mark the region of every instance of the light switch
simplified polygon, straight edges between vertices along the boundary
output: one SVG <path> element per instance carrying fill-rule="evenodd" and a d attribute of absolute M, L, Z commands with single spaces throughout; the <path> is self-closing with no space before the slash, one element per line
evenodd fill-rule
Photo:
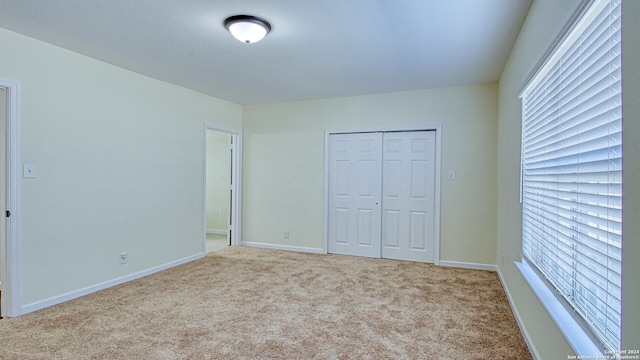
<path fill-rule="evenodd" d="M 456 171 L 449 171 L 448 174 L 448 180 L 455 180 L 456 175 L 455 172 Z"/>
<path fill-rule="evenodd" d="M 35 178 L 35 165 L 31 164 L 24 164 L 23 169 L 23 177 L 26 178 Z"/>

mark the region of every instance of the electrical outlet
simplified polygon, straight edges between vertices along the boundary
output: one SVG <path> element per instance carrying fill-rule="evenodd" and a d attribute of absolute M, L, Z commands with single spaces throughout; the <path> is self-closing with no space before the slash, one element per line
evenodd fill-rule
<path fill-rule="evenodd" d="M 290 234 L 289 230 L 285 230 L 283 234 L 283 237 L 286 239 L 288 239 L 290 235 Z"/>
<path fill-rule="evenodd" d="M 119 263 L 122 264 L 126 264 L 128 259 L 128 253 L 126 252 L 121 252 L 119 258 Z"/>

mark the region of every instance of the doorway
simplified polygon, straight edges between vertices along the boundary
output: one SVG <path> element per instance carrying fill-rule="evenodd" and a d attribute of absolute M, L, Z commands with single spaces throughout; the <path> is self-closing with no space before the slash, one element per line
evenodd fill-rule
<path fill-rule="evenodd" d="M 18 171 L 19 157 L 18 151 L 19 147 L 19 129 L 18 125 L 19 103 L 19 84 L 8 80 L 0 79 L 0 205 L 0 259 L 0 316 L 19 316 L 20 312 L 19 259 L 20 261 L 19 222 L 20 212 L 18 207 L 19 183 Z"/>
<path fill-rule="evenodd" d="M 5 204 L 5 181 L 4 179 L 6 171 L 5 160 L 5 143 L 4 136 L 6 132 L 5 128 L 6 120 L 6 107 L 5 103 L 6 101 L 5 88 L 0 87 L 0 149 L 2 149 L 2 156 L 0 158 L 0 204 Z M 5 222 L 4 220 L 0 222 L 0 241 L 2 244 L 0 247 L 0 319 L 2 319 L 4 314 L 2 309 L 5 308 L 2 297 L 4 291 L 6 297 L 6 292 L 3 288 L 3 283 L 5 270 L 4 268 L 5 258 L 4 254 L 5 250 Z"/>
<path fill-rule="evenodd" d="M 204 246 L 206 254 L 233 245 L 237 245 L 239 240 L 238 234 L 239 210 L 239 164 L 240 160 L 239 153 L 240 133 L 234 132 L 206 125 L 205 132 L 205 226 Z"/>
<path fill-rule="evenodd" d="M 328 134 L 327 188 L 327 252 L 331 253 L 379 258 L 386 258 L 434 263 L 438 260 L 437 251 L 439 247 L 438 215 L 439 189 L 436 173 L 439 167 L 439 143 L 436 130 L 417 131 L 389 131 L 354 133 L 338 133 Z"/>

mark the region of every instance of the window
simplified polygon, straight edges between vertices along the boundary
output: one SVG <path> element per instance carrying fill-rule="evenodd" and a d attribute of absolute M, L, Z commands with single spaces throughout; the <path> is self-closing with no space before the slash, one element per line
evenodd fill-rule
<path fill-rule="evenodd" d="M 621 73 L 621 0 L 598 0 L 589 2 L 575 24 L 560 42 L 523 91 L 522 158 L 523 256 L 537 270 L 582 320 L 604 347 L 612 350 L 620 348 L 621 302 L 622 206 L 622 98 Z"/>

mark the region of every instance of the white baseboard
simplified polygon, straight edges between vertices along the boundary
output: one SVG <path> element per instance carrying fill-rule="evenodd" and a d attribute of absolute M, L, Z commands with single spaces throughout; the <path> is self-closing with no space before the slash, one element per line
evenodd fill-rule
<path fill-rule="evenodd" d="M 300 252 L 319 254 L 327 254 L 322 248 L 312 248 L 292 246 L 287 245 L 269 244 L 264 243 L 248 242 L 243 241 L 239 243 L 241 246 L 245 246 L 270 249 Z"/>
<path fill-rule="evenodd" d="M 78 298 L 82 296 L 124 283 L 153 274 L 154 273 L 203 258 L 206 254 L 202 253 L 187 257 L 135 273 L 97 284 L 56 296 L 22 306 L 20 310 L 20 315 L 22 315 L 45 308 Z"/>
<path fill-rule="evenodd" d="M 208 229 L 207 228 L 206 233 L 209 234 L 226 235 L 227 233 L 228 232 L 224 230 L 212 229 Z"/>
<path fill-rule="evenodd" d="M 497 273 L 511 308 L 521 333 L 530 352 L 534 360 L 539 360 L 540 356 L 533 345 L 533 342 L 525 327 L 524 326 L 523 321 L 517 309 L 514 305 L 514 302 L 512 297 L 507 286 L 506 285 L 500 270 L 501 269 L 497 268 Z"/>
<path fill-rule="evenodd" d="M 475 263 L 460 262 L 452 261 L 446 261 L 440 260 L 439 264 L 440 266 L 449 267 L 461 268 L 479 270 L 493 271 L 497 271 L 497 266 L 495 265 Z"/>

